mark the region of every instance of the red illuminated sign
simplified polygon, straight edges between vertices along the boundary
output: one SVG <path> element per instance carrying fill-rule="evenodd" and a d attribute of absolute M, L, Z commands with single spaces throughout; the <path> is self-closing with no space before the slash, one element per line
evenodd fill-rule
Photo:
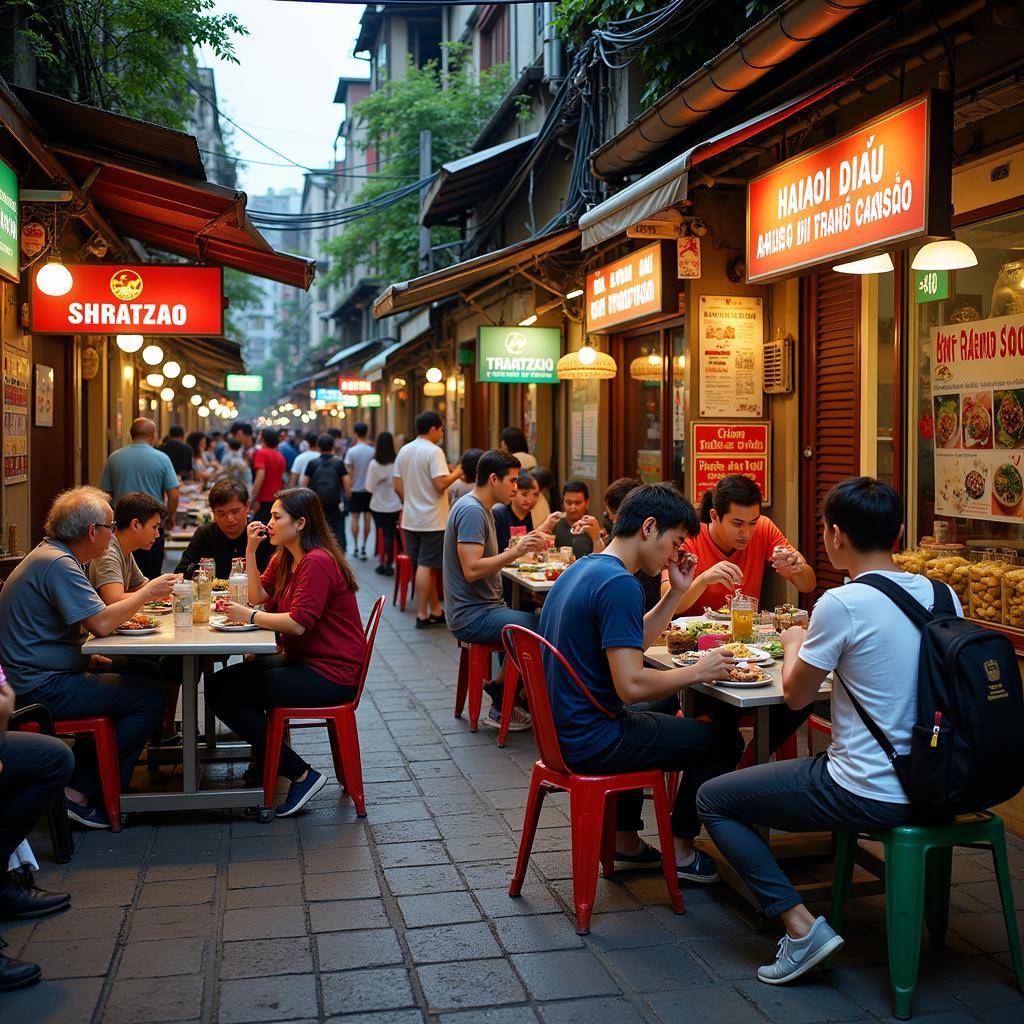
<path fill-rule="evenodd" d="M 73 280 L 71 291 L 61 296 L 46 295 L 36 286 L 36 274 L 32 277 L 31 300 L 31 331 L 35 333 L 102 335 L 126 334 L 219 336 L 223 334 L 223 306 L 222 272 L 220 268 L 171 265 L 73 265 L 67 266 Z"/>
<path fill-rule="evenodd" d="M 651 316 L 678 312 L 679 290 L 676 272 L 675 243 L 656 243 L 640 249 L 587 275 L 586 282 L 586 330 L 591 333 L 604 332 L 618 326 Z"/>
<path fill-rule="evenodd" d="M 357 379 L 339 378 L 338 383 L 339 390 L 344 394 L 364 394 L 372 392 L 373 388 L 373 384 L 369 380 L 361 379 Z"/>
<path fill-rule="evenodd" d="M 951 146 L 952 117 L 948 97 L 942 93 L 927 93 L 823 145 L 799 155 L 748 181 L 747 203 L 747 281 L 768 280 L 815 264 L 848 261 L 916 237 L 948 234 L 950 228 Z"/>
<path fill-rule="evenodd" d="M 693 483 L 695 500 L 698 505 L 704 493 L 711 489 L 725 476 L 738 474 L 752 478 L 760 489 L 766 506 L 771 503 L 770 484 L 771 472 L 770 423 L 692 423 L 692 446 L 694 466 Z"/>

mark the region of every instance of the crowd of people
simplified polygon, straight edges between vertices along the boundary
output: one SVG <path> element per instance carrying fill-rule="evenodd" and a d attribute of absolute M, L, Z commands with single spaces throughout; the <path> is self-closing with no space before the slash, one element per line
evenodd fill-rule
<path fill-rule="evenodd" d="M 0 592 L 0 849 L 9 859 L 8 881 L 0 885 L 0 916 L 51 912 L 67 905 L 67 896 L 37 889 L 22 845 L 35 820 L 62 792 L 68 817 L 85 828 L 107 828 L 94 749 L 6 729 L 12 710 L 40 702 L 58 719 L 107 715 L 115 722 L 121 787 L 127 789 L 145 745 L 173 744 L 181 660 L 87 657 L 81 649 L 87 635 L 106 636 L 207 558 L 223 578 L 244 558 L 248 601 L 223 608 L 229 619 L 254 623 L 278 634 L 278 654 L 227 666 L 206 681 L 206 695 L 217 717 L 252 747 L 247 781 L 262 779 L 268 712 L 284 704 L 326 708 L 352 699 L 366 652 L 350 561 L 375 551 L 379 575 L 391 575 L 400 548 L 414 563 L 415 629 L 445 627 L 462 643 L 499 643 L 508 624 L 536 630 L 562 653 L 590 694 L 582 693 L 555 658 L 544 659 L 551 708 L 564 761 L 577 773 L 612 774 L 653 769 L 682 773 L 671 818 L 677 876 L 688 884 L 718 881 L 717 863 L 694 841 L 703 826 L 770 915 L 778 914 L 786 929 L 776 960 L 757 971 L 766 984 L 790 982 L 836 951 L 843 942 L 823 918 L 812 916 L 773 858 L 756 825 L 796 831 L 879 829 L 907 820 L 908 804 L 893 768 L 850 702 L 853 693 L 900 750 L 909 746 L 916 688 L 916 631 L 904 617 L 871 614 L 868 587 L 841 587 L 820 598 L 806 628 L 793 626 L 782 633 L 784 704 L 772 708 L 769 747 L 776 750 L 808 716 L 827 673 L 841 669 L 843 682 L 832 703 L 833 742 L 823 755 L 736 770 L 745 750 L 737 711 L 705 697 L 695 718 L 679 715 L 681 691 L 722 677 L 736 664 L 730 651 L 718 647 L 687 667 L 664 670 L 646 666 L 643 654 L 677 616 L 724 603 L 733 592 L 759 595 L 767 568 L 804 594 L 816 589 L 815 571 L 763 511 L 759 488 L 746 477 L 725 477 L 696 509 L 673 484 L 616 479 L 594 511 L 586 482 L 570 479 L 556 489 L 550 472 L 536 464 L 521 430 L 508 427 L 496 448 L 467 450 L 453 467 L 444 456 L 442 418 L 431 410 L 416 418 L 416 437 L 404 444 L 357 423 L 350 439 L 331 432 L 301 436 L 236 423 L 226 437 L 189 435 L 174 427 L 158 448 L 154 423 L 142 418 L 131 424 L 131 443 L 110 456 L 98 488 L 85 486 L 57 495 L 46 521 L 45 538 L 15 569 Z M 896 571 L 889 555 L 901 533 L 900 503 L 891 486 L 860 477 L 833 487 L 824 504 L 823 542 L 832 564 L 850 577 L 881 572 L 930 609 L 934 598 L 929 580 Z M 513 608 L 501 569 L 554 545 L 573 557 L 538 608 Z M 163 533 L 174 525 L 181 484 L 189 479 L 207 487 L 212 520 L 195 531 L 173 572 L 164 572 Z M 642 793 L 618 797 L 614 860 L 621 865 L 658 865 L 663 853 L 642 841 Z M 326 777 L 283 743 L 279 765 L 289 790 L 276 815 L 296 815 L 325 784 Z M 0 956 L 0 990 L 33 981 L 39 968 Z M 481 724 L 500 728 L 505 665 L 484 687 L 493 702 Z M 519 691 L 508 727 L 515 732 L 531 729 L 530 709 Z"/>

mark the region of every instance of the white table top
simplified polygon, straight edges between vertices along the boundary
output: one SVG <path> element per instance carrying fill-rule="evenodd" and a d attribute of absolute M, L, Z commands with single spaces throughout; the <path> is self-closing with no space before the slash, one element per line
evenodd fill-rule
<path fill-rule="evenodd" d="M 113 634 L 107 637 L 90 637 L 82 647 L 83 654 L 118 655 L 187 655 L 191 656 L 211 654 L 272 654 L 277 652 L 276 634 L 264 629 L 241 632 L 223 632 L 212 629 L 208 623 L 195 623 L 188 629 L 175 630 L 171 614 L 160 616 L 159 632 L 143 636 L 132 636 Z"/>
<path fill-rule="evenodd" d="M 551 590 L 555 581 L 539 581 L 528 579 L 526 575 L 510 568 L 502 568 L 501 575 L 505 578 L 519 585 L 527 591 L 535 593 L 546 593 Z M 539 566 L 536 571 L 543 571 L 543 566 Z"/>

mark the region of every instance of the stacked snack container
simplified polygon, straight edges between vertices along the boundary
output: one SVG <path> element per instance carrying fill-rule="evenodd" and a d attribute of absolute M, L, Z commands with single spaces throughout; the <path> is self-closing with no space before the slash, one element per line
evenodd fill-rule
<path fill-rule="evenodd" d="M 985 550 L 974 553 L 974 559 L 969 568 L 969 616 L 984 622 L 999 623 L 1003 622 L 1003 598 L 1002 581 L 1007 572 L 1012 570 L 1012 564 L 996 552 Z"/>
<path fill-rule="evenodd" d="M 1012 565 L 1002 576 L 1001 599 L 1002 624 L 1024 630 L 1024 558 L 1019 553 L 1015 553 L 1012 559 Z"/>
<path fill-rule="evenodd" d="M 959 553 L 963 549 L 957 548 L 935 548 L 933 557 L 924 564 L 924 573 L 931 579 L 946 583 L 952 588 L 957 595 L 965 612 L 969 604 L 970 561 Z"/>

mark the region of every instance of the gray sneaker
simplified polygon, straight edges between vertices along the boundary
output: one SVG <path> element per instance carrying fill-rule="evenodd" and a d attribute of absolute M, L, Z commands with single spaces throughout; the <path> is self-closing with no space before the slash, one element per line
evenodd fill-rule
<path fill-rule="evenodd" d="M 774 963 L 758 968 L 757 975 L 762 982 L 774 985 L 785 984 L 805 974 L 832 954 L 842 948 L 844 941 L 831 927 L 824 918 L 819 916 L 808 934 L 800 939 L 794 939 L 787 934 L 778 942 L 778 952 Z"/>

